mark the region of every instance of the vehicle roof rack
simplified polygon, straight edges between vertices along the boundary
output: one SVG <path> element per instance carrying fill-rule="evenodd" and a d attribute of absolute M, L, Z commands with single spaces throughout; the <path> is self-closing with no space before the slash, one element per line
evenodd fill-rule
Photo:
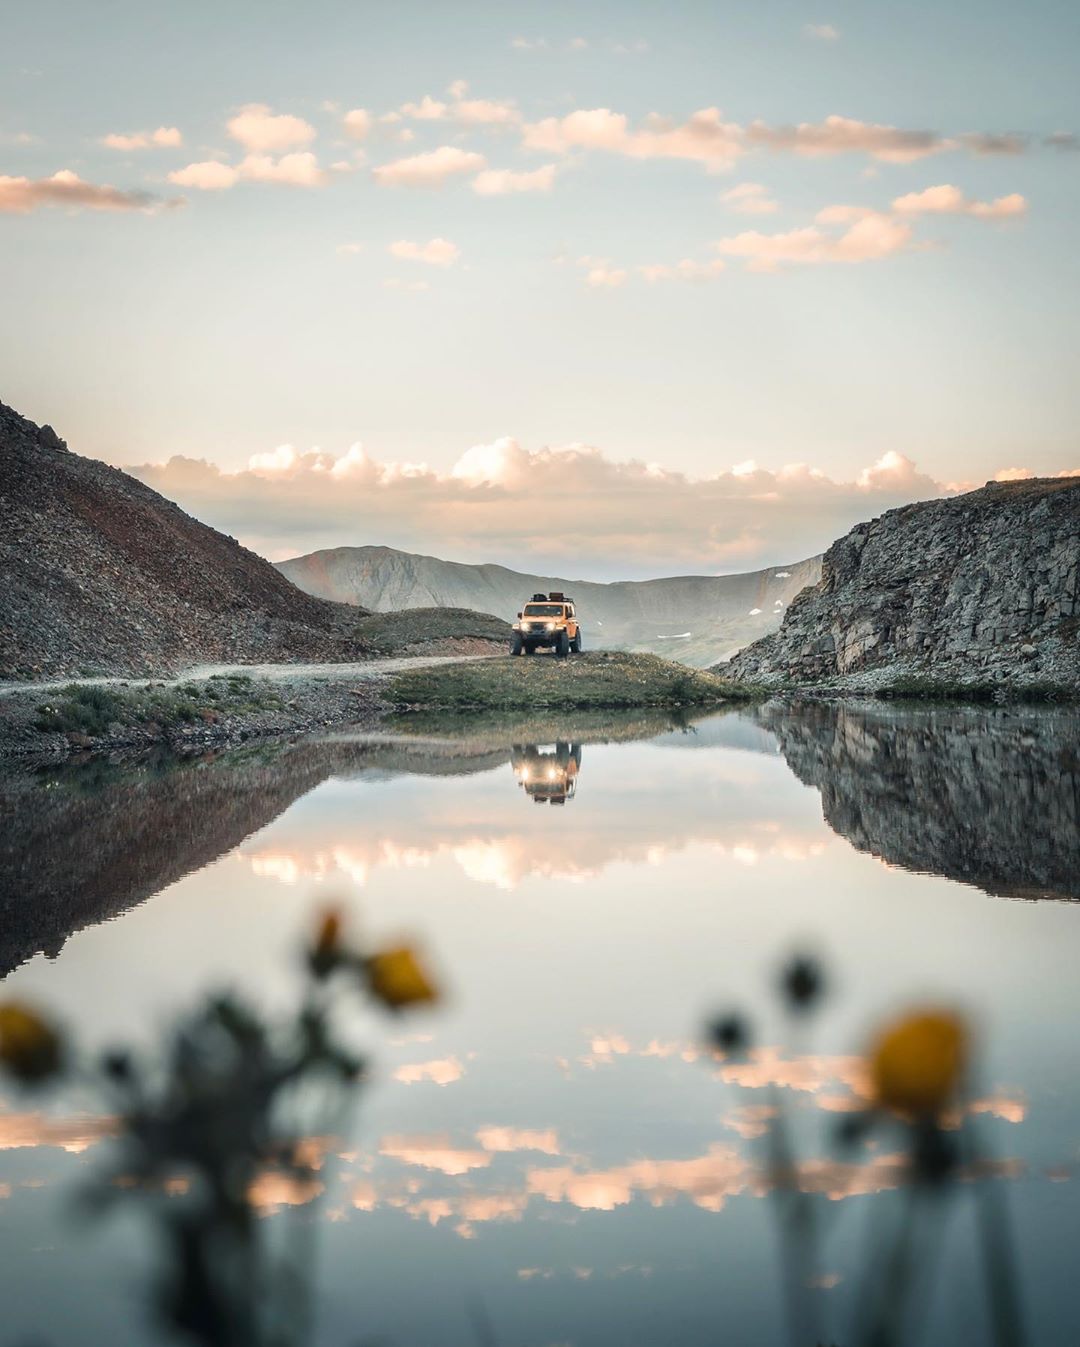
<path fill-rule="evenodd" d="M 543 593 L 534 593 L 531 598 L 530 602 L 540 602 L 547 601 L 547 595 Z"/>
<path fill-rule="evenodd" d="M 565 595 L 560 591 L 551 591 L 549 597 L 551 601 L 558 602 L 567 602 Z"/>

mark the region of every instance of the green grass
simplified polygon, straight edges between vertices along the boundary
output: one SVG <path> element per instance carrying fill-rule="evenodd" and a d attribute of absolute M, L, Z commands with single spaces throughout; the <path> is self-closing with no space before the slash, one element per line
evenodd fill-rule
<path fill-rule="evenodd" d="M 687 707 L 750 700 L 757 695 L 754 690 L 646 653 L 595 652 L 560 660 L 547 655 L 495 658 L 404 672 L 389 679 L 387 698 L 397 709 L 529 710 L 539 708 Z"/>
<path fill-rule="evenodd" d="M 155 725 L 166 730 L 200 723 L 213 724 L 227 716 L 281 708 L 281 699 L 268 691 L 257 691 L 247 675 L 224 683 L 186 683 L 173 688 L 159 685 L 137 688 L 127 686 L 71 685 L 60 690 L 53 699 L 38 706 L 35 728 L 41 732 L 81 735 L 91 739 L 104 738 L 117 728 L 148 727 Z"/>

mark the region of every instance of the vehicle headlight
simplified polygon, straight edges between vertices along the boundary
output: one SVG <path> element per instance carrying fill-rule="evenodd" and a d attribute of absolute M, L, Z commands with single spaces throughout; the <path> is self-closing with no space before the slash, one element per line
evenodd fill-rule
<path fill-rule="evenodd" d="M 521 622 L 515 622 L 512 626 L 512 630 L 521 630 Z"/>
<path fill-rule="evenodd" d="M 555 622 L 549 622 L 545 624 L 547 630 L 552 632 L 555 628 Z"/>

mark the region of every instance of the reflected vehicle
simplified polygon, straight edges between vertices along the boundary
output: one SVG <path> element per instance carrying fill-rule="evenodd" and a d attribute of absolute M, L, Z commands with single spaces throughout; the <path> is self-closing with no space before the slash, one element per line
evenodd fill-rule
<path fill-rule="evenodd" d="M 511 761 L 515 777 L 518 783 L 535 803 L 543 804 L 562 805 L 575 795 L 582 754 L 581 744 L 560 741 L 549 745 L 513 745 Z"/>

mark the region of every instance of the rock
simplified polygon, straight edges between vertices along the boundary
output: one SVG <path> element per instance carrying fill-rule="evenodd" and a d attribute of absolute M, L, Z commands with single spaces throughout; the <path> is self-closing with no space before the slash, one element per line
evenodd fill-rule
<path fill-rule="evenodd" d="M 873 689 L 901 676 L 949 682 L 993 681 L 1022 671 L 1022 681 L 1080 688 L 1080 646 L 1072 613 L 1080 542 L 1080 477 L 992 483 L 966 495 L 901 507 L 855 528 L 825 552 L 820 583 L 803 590 L 789 605 L 779 631 L 742 650 L 715 671 L 736 679 L 765 683 L 826 683 L 840 687 Z"/>

